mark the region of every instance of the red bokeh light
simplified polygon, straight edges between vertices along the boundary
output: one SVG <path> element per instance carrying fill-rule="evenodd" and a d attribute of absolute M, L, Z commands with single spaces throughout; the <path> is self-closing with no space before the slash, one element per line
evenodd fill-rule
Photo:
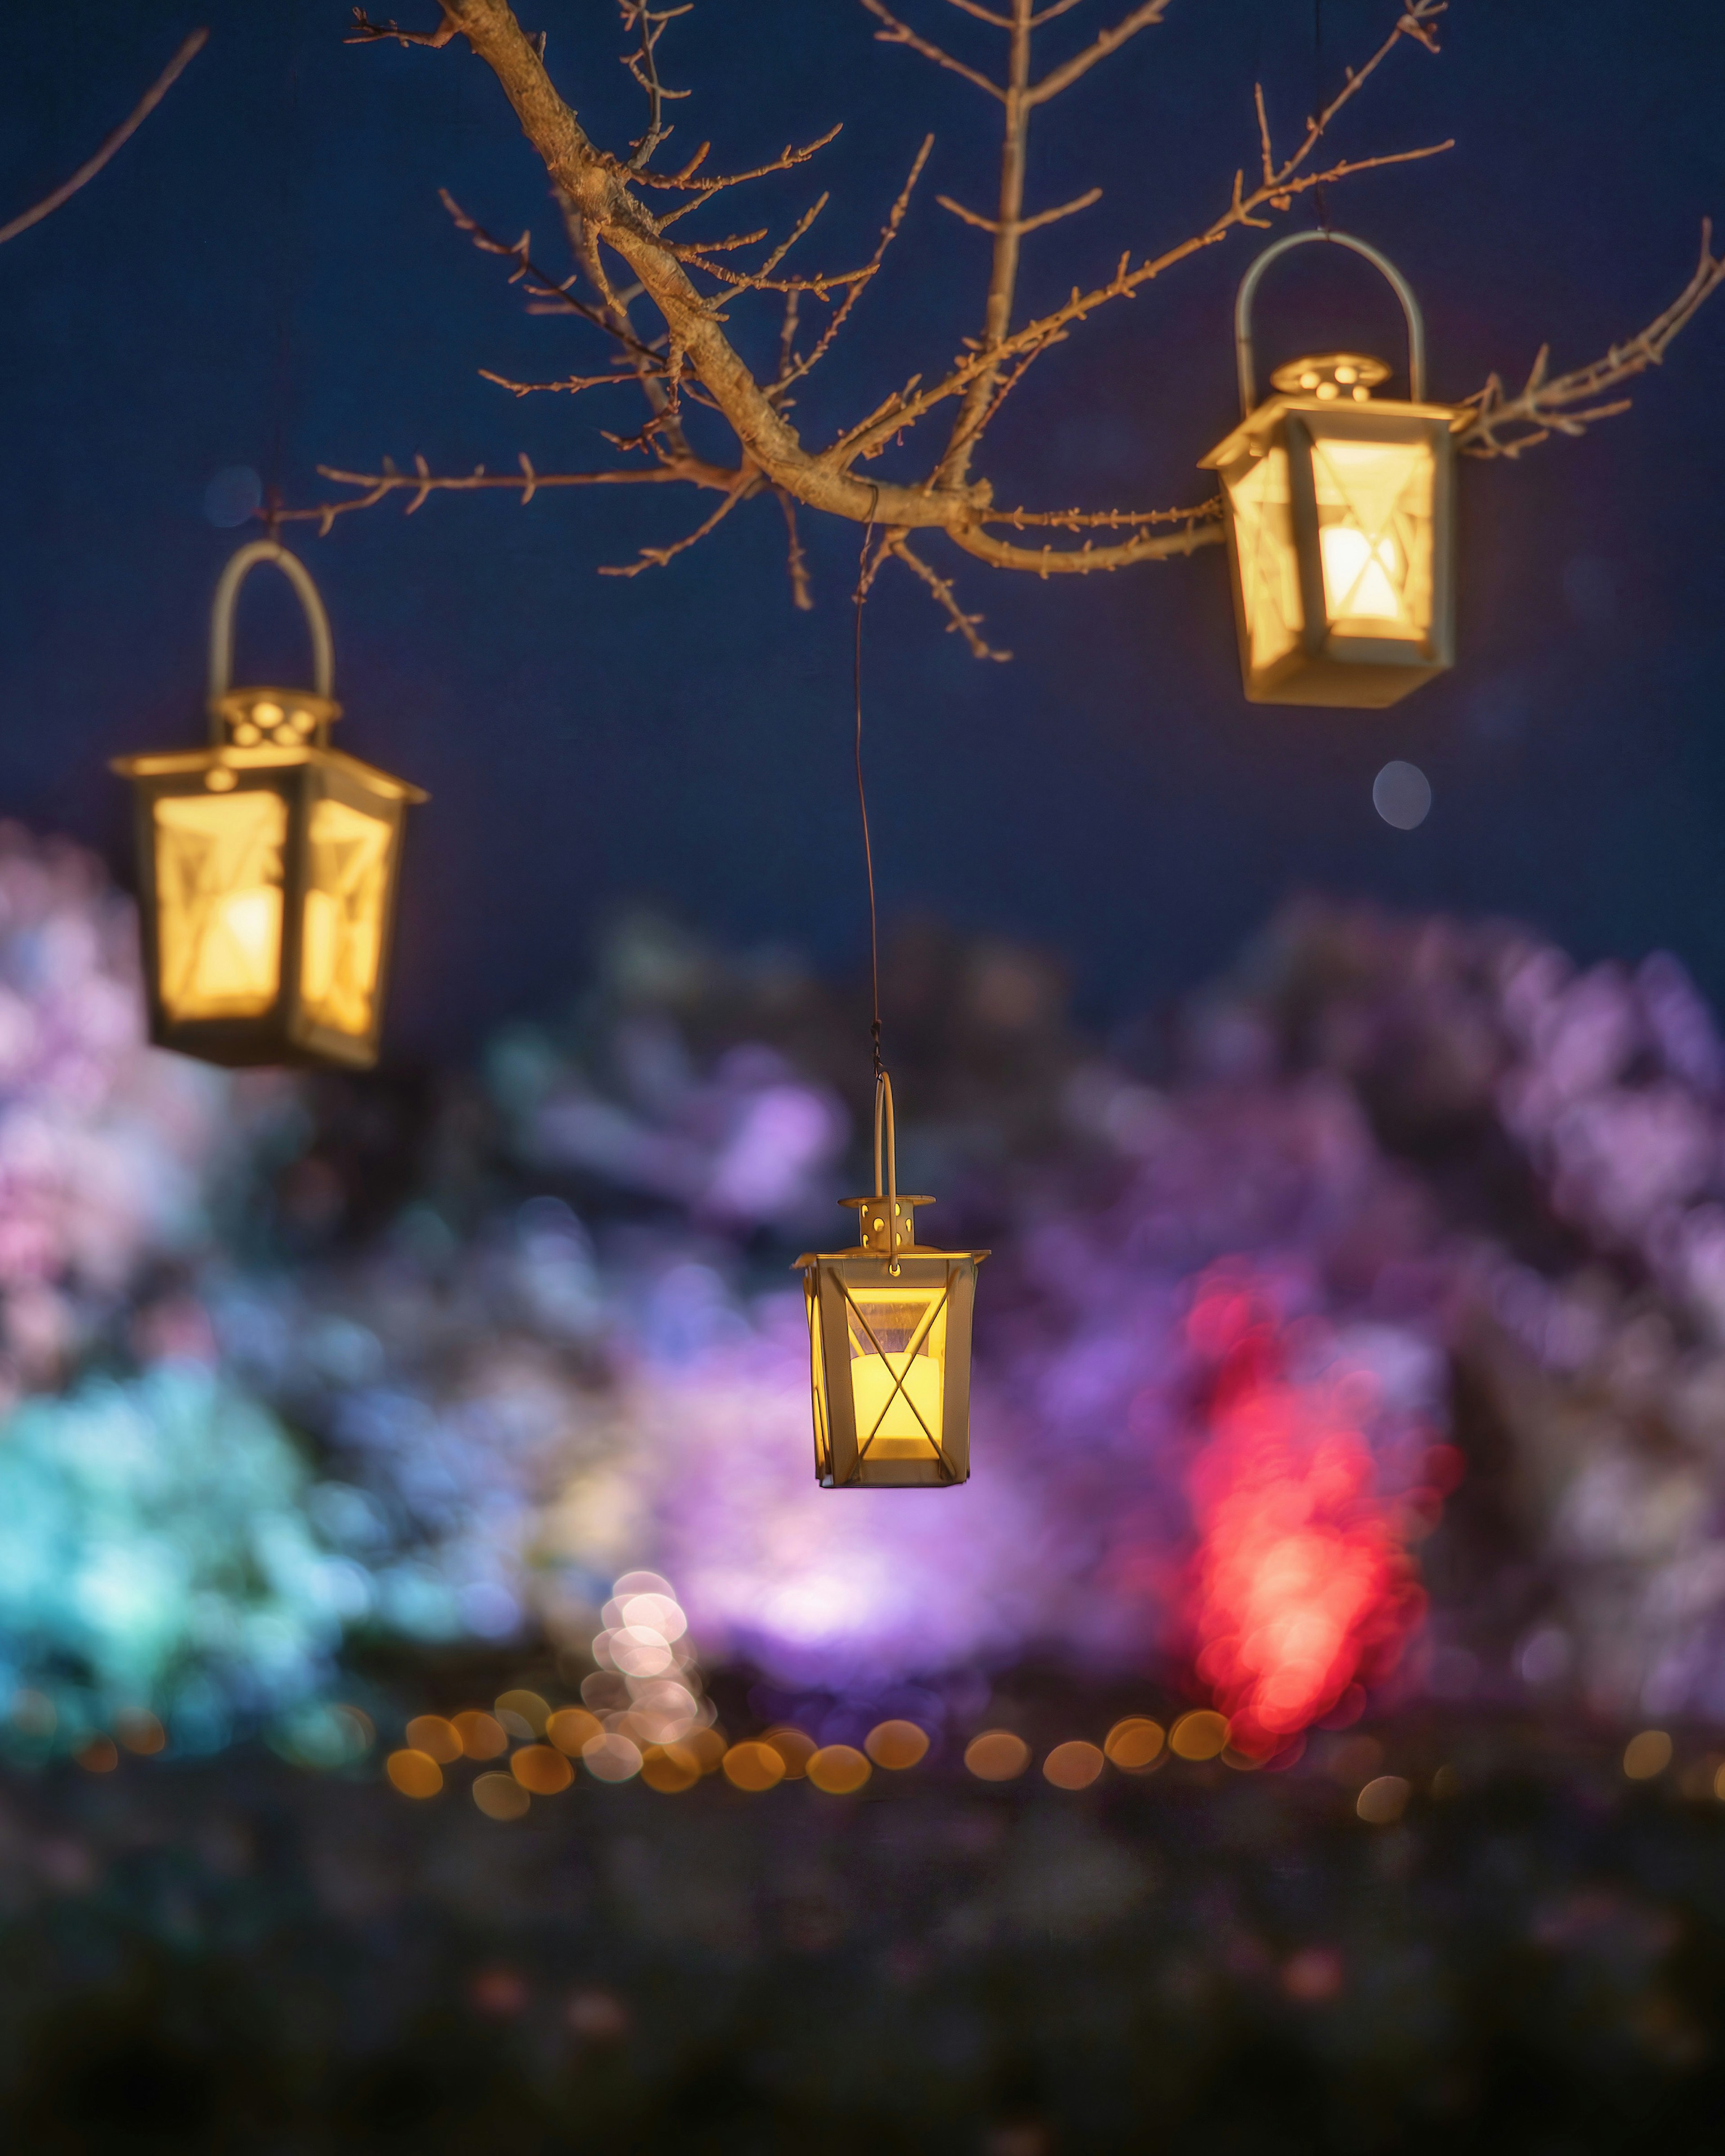
<path fill-rule="evenodd" d="M 1230 1721 L 1230 1740 L 1236 1752 L 1266 1758 L 1391 1671 L 1423 1614 L 1425 1599 L 1404 1540 L 1411 1523 L 1405 1495 L 1383 1492 L 1366 1426 L 1378 1403 L 1372 1373 L 1335 1361 L 1311 1378 L 1290 1374 L 1287 1334 L 1268 1298 L 1235 1272 L 1202 1283 L 1188 1322 L 1190 1345 L 1213 1366 L 1203 1441 L 1189 1481 L 1199 1540 L 1187 1609 L 1197 1671 Z M 1426 1516 L 1441 1500 L 1429 1486 L 1418 1494 Z"/>

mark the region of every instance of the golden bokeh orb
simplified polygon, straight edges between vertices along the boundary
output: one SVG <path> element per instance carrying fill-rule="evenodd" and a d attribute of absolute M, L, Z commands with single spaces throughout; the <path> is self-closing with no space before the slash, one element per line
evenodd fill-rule
<path fill-rule="evenodd" d="M 444 1779 L 440 1765 L 436 1759 L 423 1750 L 408 1748 L 391 1752 L 386 1761 L 386 1773 L 393 1787 L 403 1795 L 415 1799 L 427 1799 L 435 1796 L 442 1789 Z"/>
<path fill-rule="evenodd" d="M 508 1736 L 494 1716 L 480 1710 L 466 1710 L 453 1717 L 453 1725 L 465 1755 L 477 1761 L 495 1758 L 508 1750 Z"/>
<path fill-rule="evenodd" d="M 1143 1773 L 1162 1757 L 1167 1741 L 1163 1724 L 1147 1717 L 1129 1717 L 1117 1722 L 1109 1732 L 1103 1748 L 1108 1759 L 1119 1769 L 1130 1773 Z"/>
<path fill-rule="evenodd" d="M 650 1788 L 660 1794 L 680 1794 L 696 1785 L 703 1773 L 698 1758 L 682 1743 L 648 1746 L 644 1753 L 640 1779 Z"/>
<path fill-rule="evenodd" d="M 840 1743 L 824 1747 L 815 1752 L 808 1761 L 807 1779 L 814 1788 L 829 1795 L 849 1795 L 860 1789 L 870 1779 L 871 1770 L 868 1758 L 854 1747 Z"/>
<path fill-rule="evenodd" d="M 773 1748 L 783 1760 L 785 1779 L 802 1779 L 806 1775 L 809 1761 L 819 1748 L 816 1740 L 798 1727 L 784 1725 L 768 1729 L 762 1741 Z"/>
<path fill-rule="evenodd" d="M 1227 1746 L 1229 1732 L 1226 1718 L 1212 1710 L 1194 1710 L 1181 1716 L 1174 1723 L 1168 1739 L 1170 1748 L 1177 1756 L 1194 1763 L 1216 1758 Z"/>
<path fill-rule="evenodd" d="M 1074 1792 L 1091 1786 L 1101 1773 L 1106 1758 L 1101 1748 L 1084 1741 L 1072 1740 L 1058 1744 L 1045 1758 L 1042 1769 L 1045 1778 L 1055 1787 Z"/>
<path fill-rule="evenodd" d="M 428 1714 L 412 1717 L 406 1725 L 407 1745 L 425 1753 L 441 1764 L 450 1764 L 463 1755 L 462 1741 L 454 1725 L 443 1717 Z"/>
<path fill-rule="evenodd" d="M 1624 1752 L 1622 1763 L 1624 1774 L 1634 1780 L 1649 1780 L 1663 1773 L 1671 1763 L 1673 1748 L 1671 1738 L 1665 1731 L 1654 1729 L 1640 1732 L 1630 1739 Z"/>
<path fill-rule="evenodd" d="M 973 1776 L 984 1781 L 1002 1782 L 1015 1779 L 1023 1774 L 1030 1763 L 1030 1748 L 1017 1734 L 1003 1729 L 982 1732 L 970 1742 L 964 1753 L 964 1765 Z"/>
<path fill-rule="evenodd" d="M 1371 1825 L 1389 1825 L 1401 1819 L 1410 1794 L 1410 1784 L 1404 1778 L 1390 1774 L 1375 1777 L 1361 1789 L 1356 1801 L 1356 1810 L 1359 1819 Z"/>
<path fill-rule="evenodd" d="M 471 1791 L 475 1805 L 489 1818 L 503 1823 L 522 1818 L 531 1807 L 530 1794 L 510 1774 L 490 1770 L 476 1777 Z"/>
<path fill-rule="evenodd" d="M 907 1720 L 892 1719 L 876 1725 L 865 1738 L 865 1750 L 875 1765 L 890 1770 L 905 1770 L 917 1764 L 926 1755 L 930 1746 L 927 1734 L 918 1725 Z"/>
<path fill-rule="evenodd" d="M 721 1766 L 726 1779 L 737 1789 L 749 1793 L 762 1793 L 777 1785 L 786 1776 L 785 1763 L 779 1752 L 768 1743 L 747 1741 L 732 1746 L 724 1754 Z"/>
<path fill-rule="evenodd" d="M 572 1757 L 580 1756 L 588 1743 L 603 1733 L 603 1727 L 598 1717 L 582 1707 L 564 1707 L 552 1713 L 546 1722 L 543 1734 L 561 1751 Z"/>
<path fill-rule="evenodd" d="M 567 1789 L 573 1779 L 573 1769 L 562 1752 L 546 1744 L 536 1743 L 522 1747 L 511 1758 L 511 1771 L 522 1787 L 535 1795 L 553 1795 Z"/>

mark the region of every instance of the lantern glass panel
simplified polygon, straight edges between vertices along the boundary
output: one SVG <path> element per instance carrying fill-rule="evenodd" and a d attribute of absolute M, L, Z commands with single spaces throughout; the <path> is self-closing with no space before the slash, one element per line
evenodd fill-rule
<path fill-rule="evenodd" d="M 251 1017 L 266 1012 L 275 1001 L 280 983 L 283 916 L 283 850 L 287 832 L 288 805 L 273 789 L 244 789 L 220 793 L 160 797 L 154 803 L 153 818 L 161 998 L 166 1014 L 174 1021 Z"/>
<path fill-rule="evenodd" d="M 1238 556 L 1240 597 L 1253 669 L 1267 667 L 1294 648 L 1301 638 L 1303 619 L 1293 527 L 1288 454 L 1280 445 L 1224 477 L 1234 515 Z"/>
<path fill-rule="evenodd" d="M 307 1016 L 316 1024 L 359 1037 L 371 1033 L 382 955 L 393 828 L 390 823 L 326 796 L 315 802 L 309 819 L 307 873 L 301 951 L 301 997 Z"/>
<path fill-rule="evenodd" d="M 880 1287 L 847 1284 L 845 1292 L 850 1378 L 859 1456 L 867 1460 L 939 1460 L 943 1425 L 947 1292 L 945 1284 L 921 1287 L 890 1281 Z"/>
<path fill-rule="evenodd" d="M 1379 441 L 1328 436 L 1312 427 L 1312 464 L 1327 617 L 1333 633 L 1421 642 L 1430 634 L 1432 619 L 1433 508 L 1436 464 L 1430 440 Z"/>
<path fill-rule="evenodd" d="M 822 1342 L 821 1312 L 817 1270 L 812 1264 L 804 1274 L 805 1302 L 810 1335 L 814 1425 L 817 1479 L 826 1485 L 832 1480 L 832 1447 L 827 1394 L 827 1382 Z"/>

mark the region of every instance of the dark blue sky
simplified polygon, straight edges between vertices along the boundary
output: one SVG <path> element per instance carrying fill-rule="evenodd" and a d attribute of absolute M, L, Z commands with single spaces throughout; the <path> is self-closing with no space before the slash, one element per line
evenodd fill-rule
<path fill-rule="evenodd" d="M 1584 956 L 1673 947 L 1725 998 L 1721 700 L 1725 302 L 1714 301 L 1621 420 L 1510 465 L 1464 469 L 1460 665 L 1387 715 L 1252 709 L 1240 698 L 1221 551 L 1081 583 L 1000 575 L 928 543 L 1015 663 L 975 663 L 902 572 L 885 578 L 868 616 L 870 788 L 885 911 L 927 910 L 1057 948 L 1093 1014 L 1125 1012 L 1213 968 L 1290 889 L 1530 916 Z M 92 840 L 126 869 L 126 806 L 109 756 L 197 735 L 208 595 L 233 536 L 205 521 L 204 488 L 220 466 L 280 463 L 290 500 L 313 497 L 317 462 L 598 463 L 596 426 L 636 424 L 624 393 L 516 403 L 476 370 L 551 376 L 602 362 L 596 338 L 541 318 L 449 227 L 436 189 L 563 262 L 544 178 L 488 71 L 466 53 L 345 47 L 346 0 L 67 0 L 9 23 L 0 133 L 0 209 L 33 201 L 84 156 L 198 21 L 210 46 L 115 165 L 57 216 L 0 251 L 7 574 L 0 584 L 0 810 Z M 390 506 L 302 541 L 334 617 L 346 745 L 431 788 L 413 832 L 391 1037 L 398 1059 L 466 1053 L 498 1018 L 556 1002 L 579 978 L 595 916 L 620 896 L 658 895 L 727 937 L 783 937 L 854 962 L 865 927 L 850 767 L 850 585 L 858 532 L 804 516 L 819 609 L 792 611 L 777 506 L 752 504 L 694 554 L 628 583 L 593 573 L 697 523 L 711 498 L 641 492 L 434 501 L 409 521 Z M 1455 0 L 1440 60 L 1404 49 L 1337 139 L 1348 155 L 1455 136 L 1445 159 L 1348 183 L 1331 216 L 1394 254 L 1425 300 L 1436 395 L 1465 395 L 1494 367 L 1517 377 L 1545 338 L 1561 368 L 1642 326 L 1688 276 L 1703 213 L 1725 215 L 1725 14 L 1712 0 Z M 938 143 L 905 238 L 796 417 L 816 440 L 914 371 L 937 367 L 978 321 L 988 244 L 934 207 L 937 192 L 986 206 L 993 192 L 994 108 L 966 85 L 880 44 L 850 0 L 706 0 L 664 47 L 668 79 L 694 86 L 676 138 L 733 168 L 845 121 L 819 165 L 732 198 L 735 221 L 788 223 L 824 186 L 834 194 L 811 259 L 843 266 L 865 254 L 926 128 Z M 1311 0 L 1178 0 L 1169 18 L 1049 110 L 1030 162 L 1033 208 L 1101 184 L 1100 207 L 1028 244 L 1027 305 L 1202 224 L 1254 155 L 1253 76 L 1286 135 L 1309 107 L 1315 76 Z M 1201 498 L 1197 463 L 1234 418 L 1229 308 L 1250 245 L 1231 239 L 1044 358 L 995 429 L 983 461 L 1001 495 L 1044 505 L 1173 503 Z M 1313 343 L 1394 344 L 1394 309 L 1365 274 L 1305 254 L 1266 294 L 1271 360 Z M 534 0 L 554 77 L 599 141 L 621 146 L 641 124 L 601 0 Z M 1378 820 L 1369 785 L 1392 756 L 1425 767 L 1436 807 L 1412 834 Z M 1392 12 L 1381 0 L 1323 0 L 1327 77 L 1372 47 Z M 979 59 L 992 34 L 932 0 L 902 0 L 914 19 Z M 244 632 L 259 665 L 287 664 L 287 614 L 259 599 Z M 1091 1 L 1048 34 L 1056 53 L 1125 8 Z M 760 300 L 735 310 L 733 335 L 764 356 L 777 324 Z"/>

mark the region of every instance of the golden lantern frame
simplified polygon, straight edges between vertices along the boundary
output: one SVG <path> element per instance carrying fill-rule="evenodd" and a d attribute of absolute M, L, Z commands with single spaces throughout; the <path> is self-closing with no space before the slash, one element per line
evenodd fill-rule
<path fill-rule="evenodd" d="M 377 1060 L 407 805 L 426 799 L 423 790 L 330 746 L 329 730 L 342 710 L 333 696 L 333 648 L 327 616 L 309 571 L 272 538 L 244 545 L 224 567 L 212 608 L 208 701 L 209 746 L 115 758 L 111 767 L 134 784 L 141 937 L 152 1042 L 207 1061 L 229 1065 L 312 1064 L 367 1068 Z M 265 562 L 282 571 L 299 598 L 311 640 L 313 689 L 232 685 L 234 612 L 241 585 L 252 569 Z"/>
<path fill-rule="evenodd" d="M 949 1487 L 968 1480 L 971 1341 L 976 1270 L 988 1250 L 946 1251 L 915 1245 L 915 1209 L 934 1200 L 900 1193 L 896 1185 L 896 1124 L 890 1077 L 879 1070 L 875 1100 L 875 1194 L 840 1202 L 858 1214 L 859 1242 L 843 1251 L 803 1254 L 793 1269 L 803 1272 L 809 1334 L 816 1478 L 826 1488 Z"/>
<path fill-rule="evenodd" d="M 1235 331 L 1242 421 L 1200 464 L 1219 476 L 1245 695 L 1250 702 L 1384 709 L 1454 665 L 1455 656 L 1455 434 L 1470 414 L 1426 399 L 1425 323 L 1411 286 L 1391 261 L 1368 243 L 1341 232 L 1315 230 L 1291 234 L 1263 251 L 1250 266 L 1236 295 Z M 1340 245 L 1363 257 L 1383 275 L 1399 299 L 1408 329 L 1409 399 L 1373 399 L 1371 389 L 1389 373 L 1384 362 L 1348 352 L 1310 357 L 1275 371 L 1272 397 L 1258 403 L 1251 304 L 1266 270 L 1290 249 L 1314 242 Z"/>

